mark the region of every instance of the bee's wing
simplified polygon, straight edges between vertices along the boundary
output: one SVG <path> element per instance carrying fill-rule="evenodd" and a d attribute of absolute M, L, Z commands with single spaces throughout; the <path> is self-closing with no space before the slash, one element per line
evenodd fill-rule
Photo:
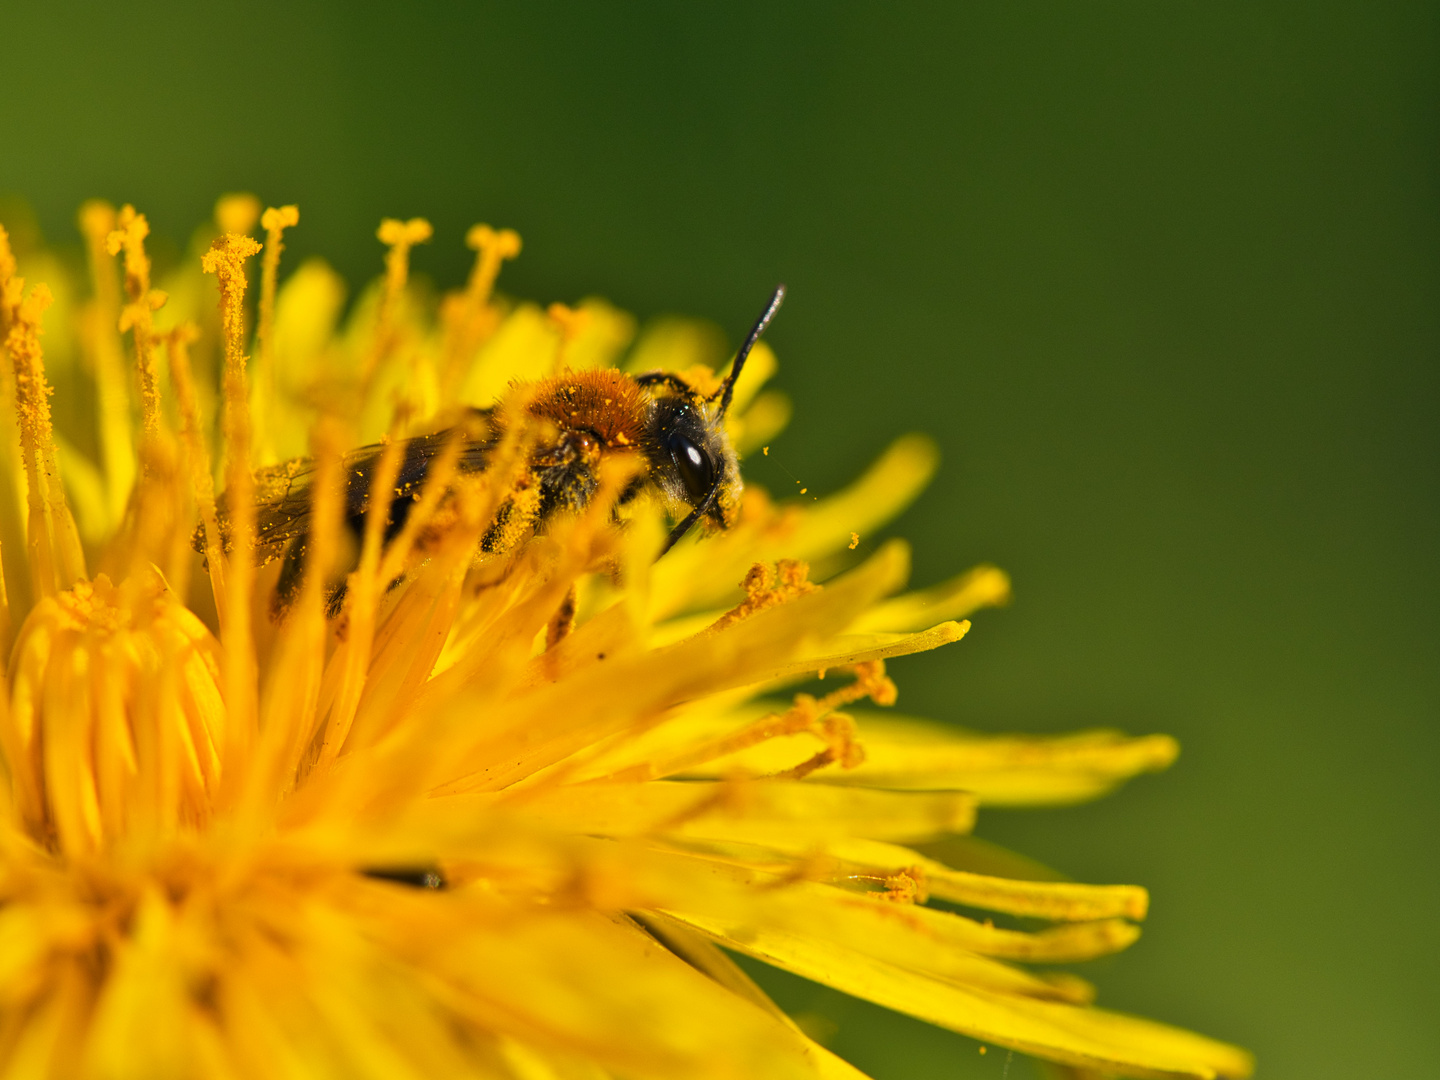
<path fill-rule="evenodd" d="M 255 472 L 256 538 L 256 561 L 262 564 L 280 556 L 292 542 L 307 535 L 311 525 L 312 487 L 316 470 L 315 458 L 301 458 L 262 468 Z M 406 440 L 392 499 L 391 524 L 402 521 L 422 488 L 431 463 L 456 433 L 454 428 Z M 386 444 L 372 444 L 347 453 L 342 460 L 345 488 L 344 518 L 356 532 L 370 505 L 374 475 Z M 478 424 L 488 422 L 489 410 L 471 410 L 458 466 L 461 472 L 479 472 L 487 467 L 492 435 Z M 231 542 L 227 496 L 222 494 L 217 502 L 223 550 L 230 551 Z M 205 546 L 204 525 L 197 528 L 192 544 L 202 554 Z"/>
<path fill-rule="evenodd" d="M 256 515 L 256 555 L 259 562 L 266 562 L 281 555 L 291 541 L 308 533 L 311 524 L 312 488 L 316 471 L 316 461 L 312 458 L 301 458 L 257 470 L 255 477 Z M 345 478 L 345 496 L 344 517 L 349 518 L 362 517 L 368 506 L 373 474 L 383 448 L 383 443 L 360 448 L 345 455 L 342 466 Z M 228 520 L 222 505 L 222 531 L 228 533 Z"/>
<path fill-rule="evenodd" d="M 304 458 L 256 471 L 256 555 L 261 563 L 279 556 L 290 543 L 310 531 L 315 465 L 314 458 Z M 392 497 L 391 521 L 397 524 L 406 517 L 410 504 L 419 497 L 431 464 L 455 434 L 453 429 L 408 439 L 405 443 Z M 372 444 L 344 455 L 345 494 L 343 516 L 357 532 L 373 498 L 374 478 L 385 444 Z M 461 472 L 482 471 L 486 466 L 490 445 L 470 440 L 463 448 L 458 465 Z"/>

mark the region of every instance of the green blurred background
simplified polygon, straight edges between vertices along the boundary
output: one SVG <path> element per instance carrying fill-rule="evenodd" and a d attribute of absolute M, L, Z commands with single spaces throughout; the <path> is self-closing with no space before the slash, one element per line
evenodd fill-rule
<path fill-rule="evenodd" d="M 416 268 L 449 286 L 467 270 L 462 230 L 477 219 L 520 229 L 526 252 L 502 277 L 506 290 L 547 301 L 600 293 L 638 314 L 703 313 L 738 337 L 777 279 L 792 295 L 772 334 L 797 419 L 750 475 L 775 488 L 835 488 L 905 429 L 933 432 L 946 454 L 941 479 L 898 527 L 915 540 L 921 584 L 986 559 L 1014 573 L 1017 600 L 947 651 L 894 664 L 905 709 L 991 730 L 1054 731 L 1099 724 L 1176 733 L 1186 749 L 1175 769 L 1083 809 L 983 815 L 980 832 L 1085 880 L 1150 885 L 1154 913 L 1137 948 L 1089 969 L 1108 1005 L 1193 1026 L 1255 1049 L 1262 1077 L 1440 1076 L 1437 765 L 1440 271 L 1440 16 L 1434 3 L 686 4 L 162 3 L 141 7 L 5 4 L 0 102 L 0 192 L 26 196 L 52 242 L 75 246 L 74 209 L 90 195 L 132 201 L 179 246 L 224 190 L 301 205 L 286 260 L 322 252 L 356 285 L 379 270 L 379 217 L 427 215 L 438 231 Z M 791 979 L 773 983 L 785 1004 L 838 1022 L 833 1046 L 878 1077 L 1001 1076 L 1006 1056 Z"/>

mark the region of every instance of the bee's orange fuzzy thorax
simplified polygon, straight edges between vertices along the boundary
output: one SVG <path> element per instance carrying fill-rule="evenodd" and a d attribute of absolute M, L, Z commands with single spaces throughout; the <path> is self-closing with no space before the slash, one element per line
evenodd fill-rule
<path fill-rule="evenodd" d="M 646 411 L 646 393 L 630 378 L 612 368 L 566 372 L 540 381 L 529 408 L 533 415 L 551 420 L 564 429 L 583 428 L 594 433 L 611 449 L 637 447 L 642 439 L 641 423 Z"/>

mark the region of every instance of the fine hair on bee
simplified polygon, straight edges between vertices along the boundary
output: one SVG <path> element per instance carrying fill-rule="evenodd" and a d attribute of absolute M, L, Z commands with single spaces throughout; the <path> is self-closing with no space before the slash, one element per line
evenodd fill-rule
<path fill-rule="evenodd" d="M 640 469 L 618 500 L 624 504 L 648 489 L 657 494 L 677 520 L 659 552 L 663 556 L 698 523 L 722 531 L 736 521 L 742 487 L 737 458 L 725 429 L 725 419 L 746 360 L 784 300 L 786 287 L 779 285 L 746 336 L 723 382 L 708 396 L 675 372 L 659 371 L 630 375 L 614 369 L 567 370 L 529 384 L 511 386 L 511 394 L 524 394 L 526 414 L 549 433 L 532 448 L 513 492 L 501 504 L 480 538 L 480 552 L 498 554 L 512 550 L 562 512 L 583 510 L 598 490 L 600 462 L 614 454 L 638 455 Z M 315 459 L 301 458 L 255 471 L 257 563 L 282 560 L 271 609 L 279 618 L 298 594 L 310 548 Z M 388 546 L 401 532 L 423 493 L 430 468 L 453 441 L 460 441 L 454 468 L 459 475 L 482 473 L 495 462 L 506 433 L 506 412 L 499 406 L 469 410 L 460 426 L 408 439 L 403 444 L 380 542 Z M 347 571 L 354 568 L 371 506 L 385 503 L 371 498 L 385 443 L 355 449 L 344 456 L 342 518 L 351 553 Z M 326 583 L 329 613 L 338 615 L 344 596 L 344 576 Z M 222 496 L 219 523 L 223 550 L 230 551 L 232 539 Z M 204 552 L 203 525 L 194 537 L 195 550 Z"/>

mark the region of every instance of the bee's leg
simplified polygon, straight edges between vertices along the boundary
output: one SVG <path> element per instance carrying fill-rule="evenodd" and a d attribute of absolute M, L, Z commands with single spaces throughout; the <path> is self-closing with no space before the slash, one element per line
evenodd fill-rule
<path fill-rule="evenodd" d="M 532 458 L 532 470 L 541 492 L 540 506 L 536 516 L 537 525 L 542 524 L 557 512 L 584 510 L 600 484 L 594 469 L 600 459 L 601 445 L 597 437 L 589 431 L 570 431 L 561 436 L 556 445 Z"/>
<path fill-rule="evenodd" d="M 573 628 L 576 613 L 577 595 L 576 586 L 572 583 L 560 605 L 552 616 L 547 626 L 546 641 L 546 651 L 552 649 L 570 633 Z"/>
<path fill-rule="evenodd" d="M 487 554 L 496 552 L 501 546 L 514 510 L 513 500 L 507 498 L 497 509 L 493 519 L 482 536 L 480 543 L 481 550 Z"/>

